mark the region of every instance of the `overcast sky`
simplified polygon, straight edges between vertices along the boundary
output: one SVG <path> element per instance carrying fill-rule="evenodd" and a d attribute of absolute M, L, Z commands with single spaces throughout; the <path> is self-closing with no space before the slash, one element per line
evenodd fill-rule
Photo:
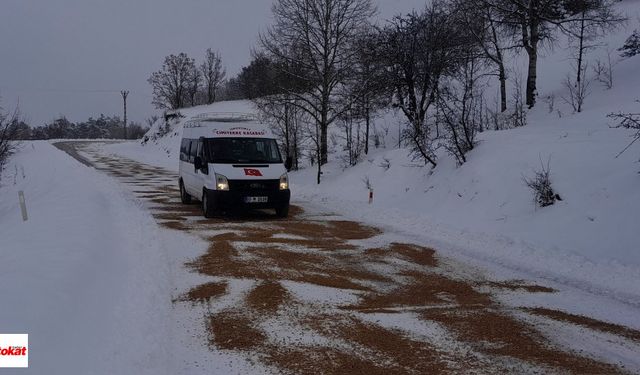
<path fill-rule="evenodd" d="M 14 109 L 19 100 L 19 108 L 30 124 L 38 126 L 63 114 L 72 121 L 82 121 L 93 115 L 122 115 L 122 102 L 119 91 L 123 89 L 129 90 L 128 109 L 130 120 L 141 121 L 156 112 L 151 104 L 151 88 L 146 81 L 152 72 L 160 69 L 165 55 L 182 52 L 201 61 L 207 47 L 220 51 L 229 76 L 234 75 L 249 62 L 251 48 L 255 45 L 258 33 L 265 30 L 271 22 L 271 0 L 0 0 L 0 105 L 5 111 Z M 380 20 L 424 6 L 426 0 L 374 0 L 378 7 Z"/>

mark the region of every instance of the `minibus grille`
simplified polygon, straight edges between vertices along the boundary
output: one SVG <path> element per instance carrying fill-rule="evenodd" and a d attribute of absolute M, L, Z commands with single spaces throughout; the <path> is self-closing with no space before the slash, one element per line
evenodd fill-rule
<path fill-rule="evenodd" d="M 277 191 L 279 188 L 279 180 L 229 180 L 229 189 L 232 191 Z"/>

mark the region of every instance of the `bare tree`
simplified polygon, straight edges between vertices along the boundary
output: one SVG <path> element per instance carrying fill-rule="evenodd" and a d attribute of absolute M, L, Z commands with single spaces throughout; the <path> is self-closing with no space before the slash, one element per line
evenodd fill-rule
<path fill-rule="evenodd" d="M 193 69 L 188 86 L 188 97 L 190 106 L 195 106 L 199 104 L 198 97 L 199 92 L 201 83 L 203 78 L 201 73 L 194 63 L 192 67 Z"/>
<path fill-rule="evenodd" d="M 572 90 L 579 96 L 583 95 L 591 82 L 583 82 L 588 79 L 585 76 L 586 70 L 586 53 L 597 46 L 595 40 L 621 23 L 624 19 L 618 15 L 613 10 L 613 0 L 573 0 L 567 2 L 567 7 L 568 11 L 572 16 L 573 22 L 568 23 L 564 29 L 568 34 L 571 40 L 577 42 L 577 50 L 574 58 L 576 62 L 575 67 L 576 79 L 574 84 L 575 90 Z M 581 112 L 582 107 L 580 102 L 575 108 L 577 112 Z"/>
<path fill-rule="evenodd" d="M 434 135 L 427 117 L 428 110 L 436 101 L 441 80 L 445 76 L 455 70 L 462 51 L 469 46 L 469 41 L 457 27 L 452 13 L 442 2 L 434 1 L 422 14 L 412 13 L 404 17 L 396 17 L 381 32 L 378 55 L 386 66 L 386 81 L 395 94 L 393 105 L 401 109 L 409 124 L 404 136 L 409 140 L 415 156 L 434 167 L 436 166 Z"/>
<path fill-rule="evenodd" d="M 504 56 L 507 49 L 512 48 L 511 46 L 507 46 L 502 35 L 504 34 L 503 27 L 495 20 L 497 19 L 496 10 L 490 6 L 483 0 L 456 0 L 457 13 L 459 22 L 465 26 L 465 31 L 468 32 L 478 45 L 483 53 L 485 58 L 491 62 L 495 67 L 500 86 L 500 112 L 504 113 L 507 109 L 507 72 L 504 60 Z"/>
<path fill-rule="evenodd" d="M 437 115 L 439 123 L 445 124 L 445 139 L 444 146 L 447 151 L 455 157 L 459 165 L 467 161 L 466 156 L 469 151 L 473 150 L 476 145 L 476 134 L 486 127 L 486 120 L 483 113 L 484 106 L 482 92 L 480 85 L 481 69 L 478 56 L 470 52 L 466 57 L 460 68 L 447 85 L 442 88 L 439 94 L 437 103 L 438 107 Z"/>
<path fill-rule="evenodd" d="M 342 160 L 346 166 L 354 166 L 359 162 L 364 150 L 365 143 L 361 128 L 360 114 L 356 108 L 354 111 L 349 110 L 344 112 L 339 118 L 338 122 L 344 133 L 342 137 L 341 137 L 345 145 L 343 150 L 347 153 L 342 156 Z"/>
<path fill-rule="evenodd" d="M 153 104 L 159 109 L 176 109 L 183 108 L 189 97 L 190 88 L 194 81 L 193 77 L 195 70 L 195 61 L 184 53 L 176 55 L 171 55 L 166 57 L 161 70 L 153 73 L 147 81 L 153 86 Z"/>
<path fill-rule="evenodd" d="M 537 69 L 539 50 L 543 43 L 554 41 L 554 32 L 557 28 L 570 33 L 569 26 L 579 20 L 594 24 L 611 22 L 607 17 L 614 14 L 610 12 L 589 12 L 601 3 L 605 5 L 605 0 L 568 0 L 564 1 L 550 0 L 482 0 L 494 10 L 497 17 L 495 21 L 504 26 L 514 40 L 526 51 L 528 58 L 528 67 L 526 91 L 526 103 L 529 108 L 535 107 L 537 94 Z M 581 17 L 582 10 L 588 13 Z M 575 4 L 580 3 L 580 8 Z M 581 9 L 580 13 L 575 11 Z"/>
<path fill-rule="evenodd" d="M 364 120 L 363 152 L 368 155 L 369 149 L 372 118 L 377 111 L 390 105 L 391 97 L 384 84 L 384 65 L 382 65 L 376 55 L 378 49 L 376 45 L 378 41 L 377 32 L 373 27 L 363 30 L 354 42 L 352 48 L 356 52 L 354 61 L 352 65 L 352 72 L 346 80 L 347 91 L 351 101 L 348 112 L 348 117 L 351 122 L 355 121 Z"/>
<path fill-rule="evenodd" d="M 204 82 L 204 87 L 206 91 L 206 103 L 210 104 L 216 101 L 216 93 L 225 80 L 226 75 L 226 71 L 222 65 L 222 60 L 220 54 L 216 52 L 214 52 L 209 48 L 206 52 L 204 61 L 200 67 Z"/>
<path fill-rule="evenodd" d="M 308 82 L 308 91 L 289 90 L 289 94 L 295 97 L 297 105 L 312 117 L 317 124 L 319 132 L 319 166 L 326 164 L 328 155 L 327 138 L 327 129 L 345 109 L 347 103 L 340 101 L 339 91 L 346 75 L 351 71 L 354 52 L 351 48 L 351 41 L 366 24 L 375 11 L 371 0 L 276 0 L 272 8 L 276 23 L 264 34 L 260 36 L 261 46 L 277 61 L 283 62 L 282 67 L 298 66 L 305 74 L 300 77 Z"/>
<path fill-rule="evenodd" d="M 286 158 L 291 158 L 292 162 L 292 169 L 297 171 L 302 153 L 302 144 L 304 140 L 303 130 L 305 130 L 302 124 L 306 121 L 306 113 L 300 109 L 300 107 L 292 103 L 295 99 L 283 94 L 263 97 L 253 100 L 263 120 L 270 125 L 274 133 L 279 139 L 283 147 Z"/>

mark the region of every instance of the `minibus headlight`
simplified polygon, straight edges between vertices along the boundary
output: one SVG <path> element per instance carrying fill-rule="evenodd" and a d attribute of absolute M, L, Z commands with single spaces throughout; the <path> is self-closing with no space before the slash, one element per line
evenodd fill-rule
<path fill-rule="evenodd" d="M 285 190 L 289 189 L 288 176 L 285 172 L 280 178 L 279 189 L 281 190 Z"/>
<path fill-rule="evenodd" d="M 227 179 L 225 175 L 216 174 L 216 189 L 222 191 L 228 191 L 229 189 L 229 184 Z"/>

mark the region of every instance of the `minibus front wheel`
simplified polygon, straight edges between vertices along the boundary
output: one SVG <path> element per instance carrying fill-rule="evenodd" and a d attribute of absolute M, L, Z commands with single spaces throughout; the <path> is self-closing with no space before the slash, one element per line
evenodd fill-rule
<path fill-rule="evenodd" d="M 215 215 L 215 203 L 211 195 L 207 190 L 207 188 L 203 189 L 202 200 L 202 206 L 203 214 L 205 218 L 213 218 Z"/>
<path fill-rule="evenodd" d="M 276 207 L 275 212 L 276 210 L 276 216 L 277 216 L 281 218 L 286 218 L 288 217 L 289 209 L 289 204 L 287 204 L 282 206 Z"/>
<path fill-rule="evenodd" d="M 191 196 L 186 192 L 182 179 L 180 179 L 179 184 L 180 196 L 182 204 L 190 204 L 191 202 Z"/>

